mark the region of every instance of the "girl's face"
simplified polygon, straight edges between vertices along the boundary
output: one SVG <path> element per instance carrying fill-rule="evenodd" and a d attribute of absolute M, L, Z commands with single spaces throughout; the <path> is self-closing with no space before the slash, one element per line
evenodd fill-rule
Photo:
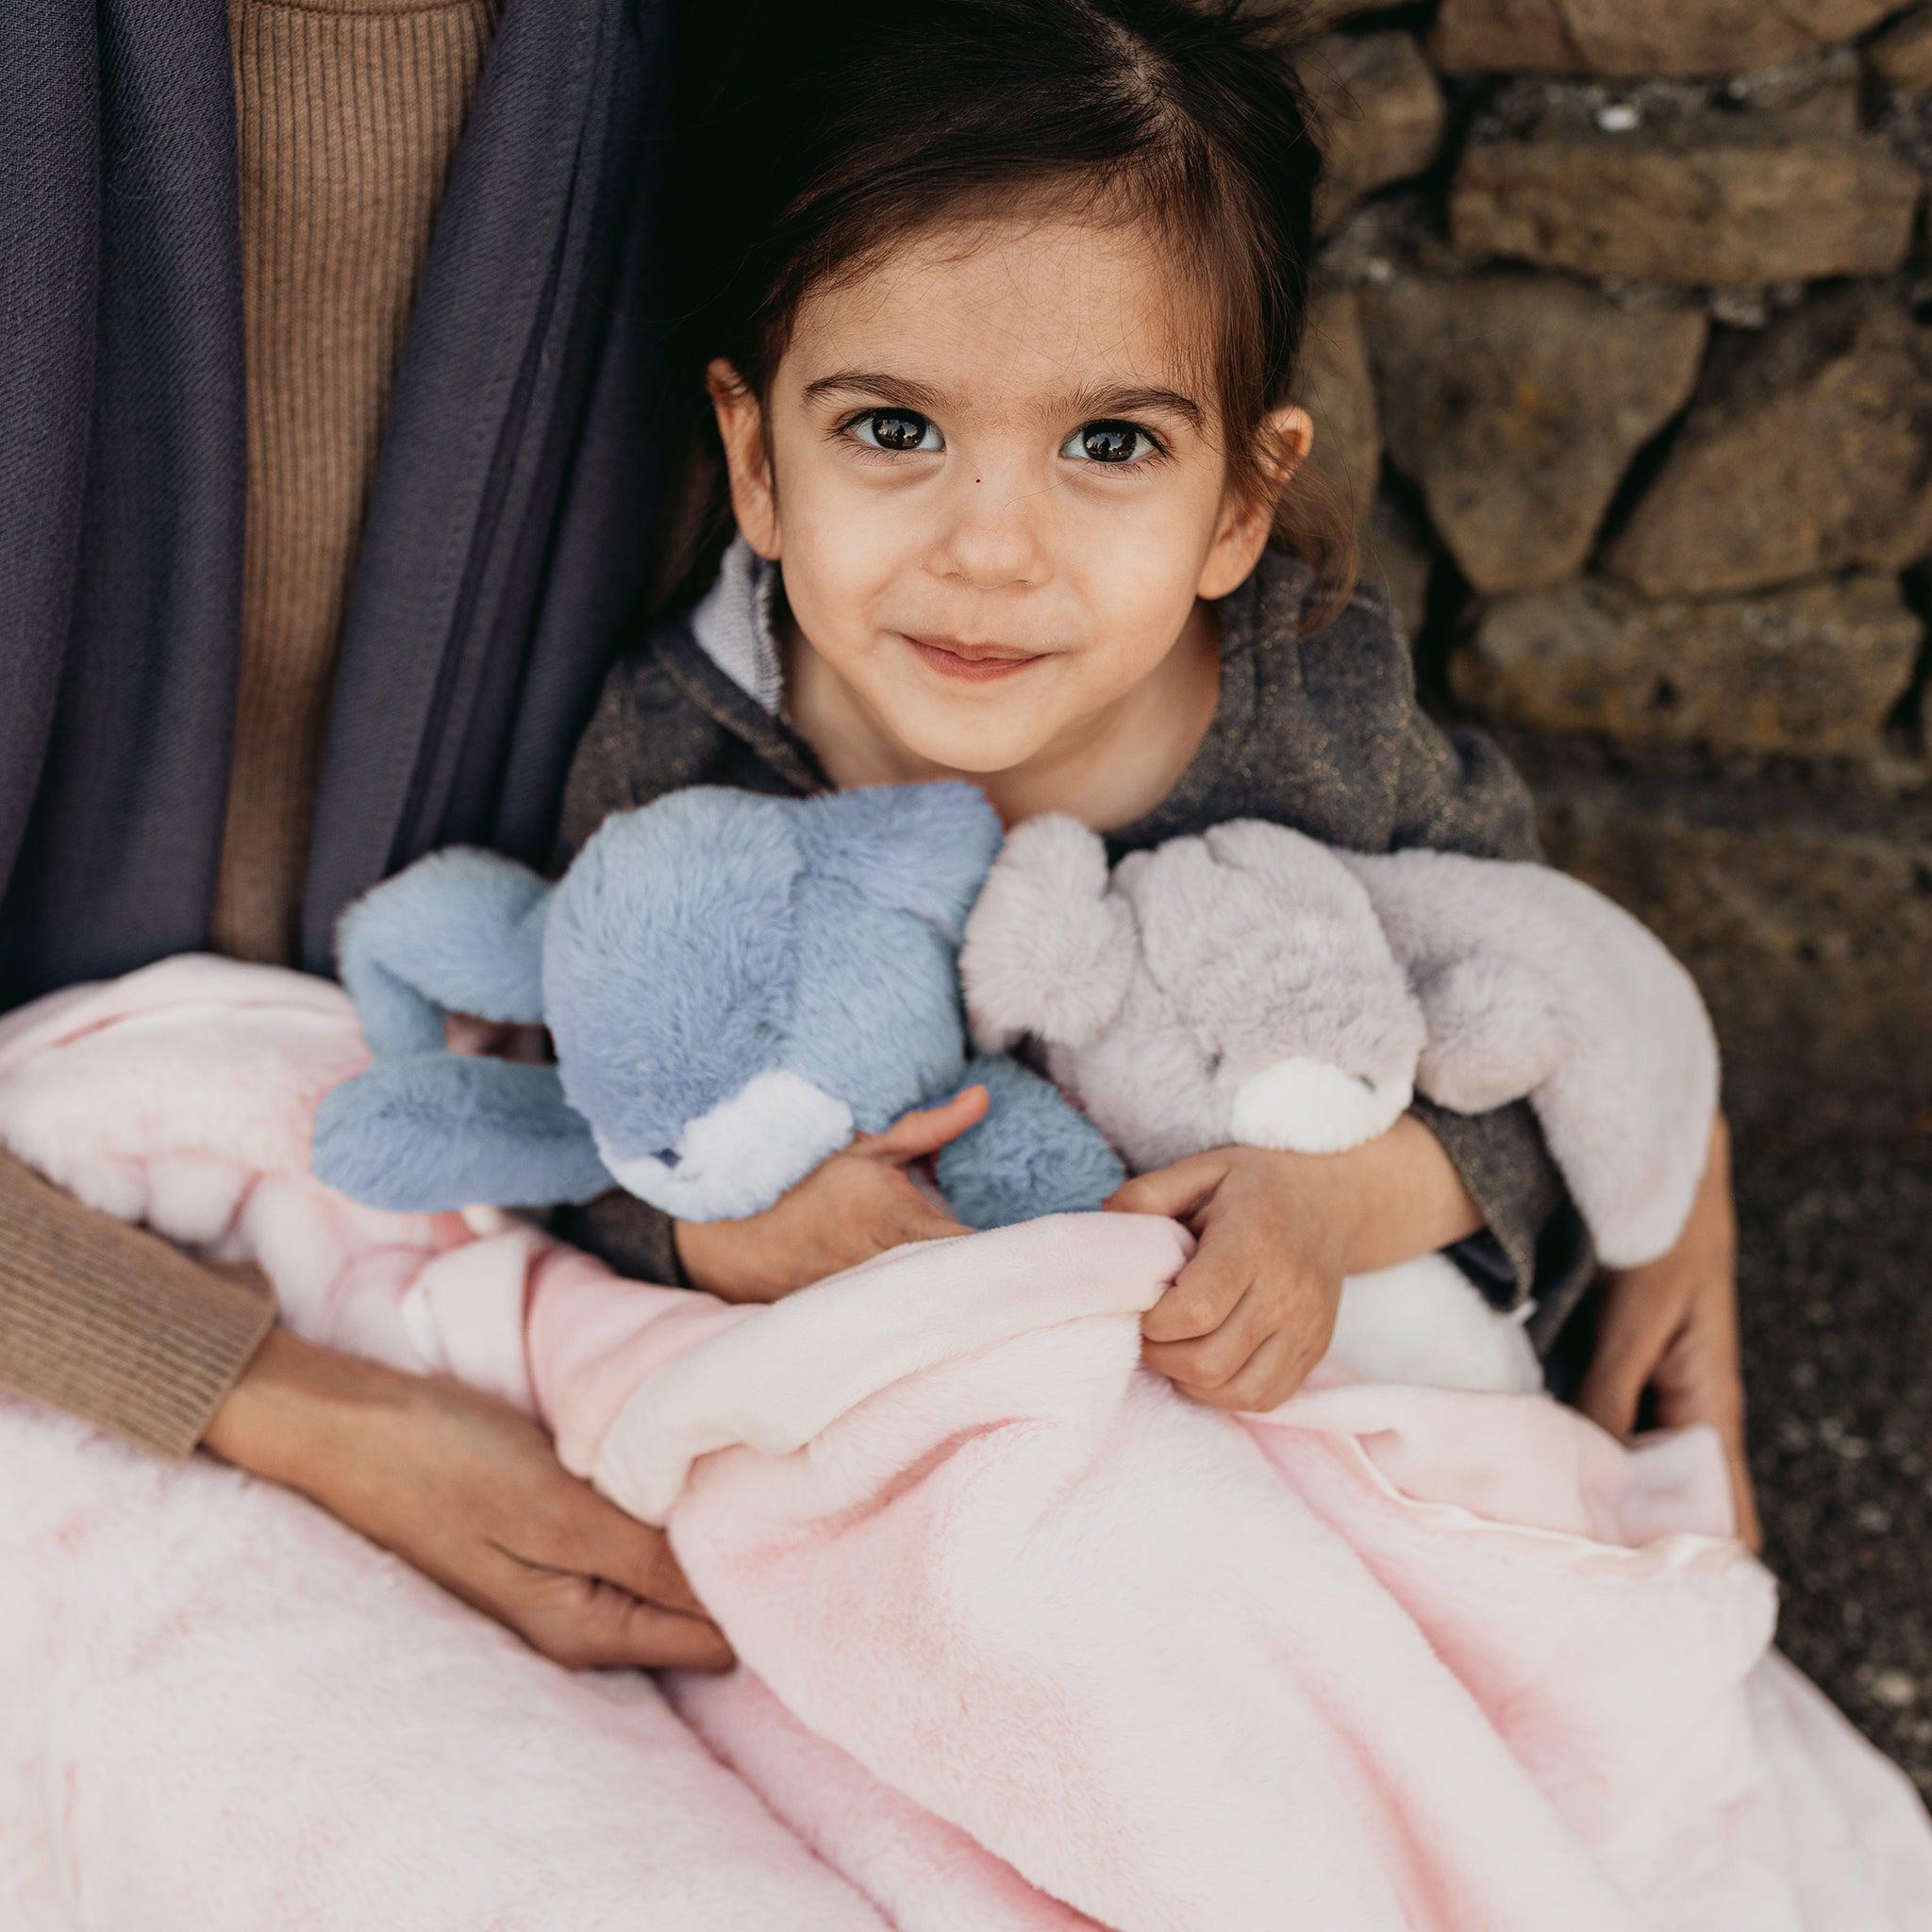
<path fill-rule="evenodd" d="M 1206 320 L 1152 237 L 1138 228 L 1043 219 L 943 228 L 899 245 L 867 274 L 808 297 L 763 408 L 721 362 L 710 373 L 739 525 L 755 550 L 782 563 L 786 599 L 798 630 L 874 724 L 917 761 L 982 775 L 1012 770 L 1092 724 L 1164 662 L 1199 600 L 1225 595 L 1251 572 L 1267 539 L 1270 511 L 1231 492 L 1202 355 Z M 1285 445 L 1299 455 L 1310 440 L 1306 415 L 1290 409 L 1274 420 Z"/>

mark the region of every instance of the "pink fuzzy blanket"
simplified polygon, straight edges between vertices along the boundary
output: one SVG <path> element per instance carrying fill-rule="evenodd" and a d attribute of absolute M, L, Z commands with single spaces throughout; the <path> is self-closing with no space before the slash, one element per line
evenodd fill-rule
<path fill-rule="evenodd" d="M 0 1923 L 17 1932 L 499 1928 L 1009 1932 L 1092 1925 L 1175 1932 L 1307 1926 L 1376 1932 L 1901 1932 L 1932 1924 L 1932 1832 L 1911 1790 L 1771 1648 L 1774 1587 L 1730 1539 L 1716 1445 L 1699 1431 L 1625 1450 L 1547 1399 L 1347 1385 L 1328 1376 L 1270 1416 L 1234 1419 L 1190 1405 L 1137 1367 L 1137 1322 L 1185 1256 L 1171 1223 L 1107 1215 L 1044 1222 L 892 1255 L 768 1309 L 625 1282 L 522 1223 L 377 1214 L 326 1192 L 306 1172 L 308 1124 L 319 1094 L 362 1063 L 355 1020 L 333 987 L 288 974 L 189 958 L 36 1005 L 0 1024 L 0 1140 L 76 1194 L 205 1253 L 262 1263 L 291 1325 L 320 1340 L 490 1387 L 546 1418 L 568 1462 L 671 1537 L 745 1664 L 725 1680 L 570 1677 L 295 1499 L 205 1461 L 167 1469 L 21 1403 L 0 1405 Z"/>

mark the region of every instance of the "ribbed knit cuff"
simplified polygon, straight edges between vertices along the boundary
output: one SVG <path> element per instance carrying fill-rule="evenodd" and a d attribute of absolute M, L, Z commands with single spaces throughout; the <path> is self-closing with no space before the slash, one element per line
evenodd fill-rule
<path fill-rule="evenodd" d="M 256 1288 L 204 1268 L 156 1237 L 86 1208 L 0 1152 L 0 1385 L 71 1414 L 175 1460 L 188 1457 L 275 1322 L 273 1299 Z"/>

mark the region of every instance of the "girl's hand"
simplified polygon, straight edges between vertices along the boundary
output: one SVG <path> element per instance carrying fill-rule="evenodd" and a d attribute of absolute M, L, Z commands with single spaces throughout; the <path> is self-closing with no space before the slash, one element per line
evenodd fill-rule
<path fill-rule="evenodd" d="M 294 1489 L 566 1667 L 728 1668 L 732 1652 L 690 1590 L 663 1534 L 629 1517 L 563 1469 L 543 1431 L 508 1405 L 451 1381 L 416 1376 L 308 1343 L 278 1328 L 272 1333 L 206 1433 L 205 1445 L 225 1460 Z"/>
<path fill-rule="evenodd" d="M 1144 1361 L 1191 1396 L 1217 1407 L 1265 1412 L 1289 1399 L 1329 1346 L 1344 1276 L 1393 1264 L 1467 1238 L 1481 1219 L 1442 1147 L 1412 1114 L 1378 1139 L 1345 1154 L 1308 1156 L 1234 1146 L 1194 1156 L 1125 1183 L 1107 1204 L 1112 1209 L 1167 1215 L 1185 1224 L 1197 1238 L 1196 1253 L 1142 1322 Z"/>
<path fill-rule="evenodd" d="M 1626 1439 L 1636 1427 L 1644 1395 L 1652 1396 L 1652 1420 L 1662 1428 L 1702 1423 L 1714 1425 L 1723 1441 L 1730 1470 L 1739 1536 L 1754 1552 L 1761 1546 L 1761 1530 L 1744 1447 L 1744 1401 L 1736 1300 L 1736 1224 L 1730 1176 L 1728 1130 L 1721 1117 L 1714 1129 L 1710 1156 L 1690 1219 L 1674 1249 L 1655 1263 L 1608 1274 L 1597 1289 L 1598 1319 L 1591 1361 L 1577 1397 L 1578 1407 L 1613 1435 Z"/>
<path fill-rule="evenodd" d="M 1296 1169 L 1296 1158 L 1246 1147 L 1227 1147 L 1188 1158 L 1127 1182 L 1108 1203 L 1108 1208 L 1169 1216 L 1185 1224 L 1197 1238 L 1196 1253 L 1142 1321 L 1142 1359 L 1187 1393 L 1217 1408 L 1268 1410 L 1287 1400 L 1325 1351 L 1335 1324 L 1350 1233 L 1333 1192 Z"/>
<path fill-rule="evenodd" d="M 930 1157 L 982 1119 L 990 1103 L 986 1088 L 974 1085 L 939 1107 L 908 1112 L 880 1135 L 859 1135 L 758 1215 L 709 1223 L 677 1222 L 673 1229 L 679 1259 L 689 1283 L 733 1302 L 771 1302 L 902 1244 L 958 1236 L 969 1231 L 921 1191 L 908 1171 L 913 1162 Z"/>

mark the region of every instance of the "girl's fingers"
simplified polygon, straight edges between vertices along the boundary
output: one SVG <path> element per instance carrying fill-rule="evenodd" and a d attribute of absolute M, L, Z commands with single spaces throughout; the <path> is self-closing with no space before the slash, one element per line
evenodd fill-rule
<path fill-rule="evenodd" d="M 883 1191 L 878 1198 L 887 1204 L 879 1219 L 868 1224 L 875 1229 L 879 1250 L 911 1242 L 949 1239 L 971 1232 L 897 1160 L 890 1158 L 879 1166 L 873 1183 Z"/>
<path fill-rule="evenodd" d="M 878 1135 L 858 1135 L 855 1143 L 875 1157 L 904 1163 L 924 1158 L 940 1151 L 984 1118 L 990 1106 L 990 1094 L 985 1085 L 975 1084 L 938 1106 L 909 1111 Z"/>
<path fill-rule="evenodd" d="M 1241 1292 L 1219 1322 L 1184 1339 L 1152 1338 L 1143 1318 L 1143 1358 L 1153 1369 L 1195 1391 L 1220 1388 L 1240 1373 L 1271 1330 L 1270 1303 L 1257 1283 Z"/>
<path fill-rule="evenodd" d="M 1279 1407 L 1296 1391 L 1320 1357 L 1321 1350 L 1310 1338 L 1291 1328 L 1275 1328 L 1263 1334 L 1234 1374 L 1217 1382 L 1195 1382 L 1183 1375 L 1174 1377 L 1177 1388 L 1193 1400 L 1224 1411 L 1265 1413 Z"/>
<path fill-rule="evenodd" d="M 1291 1331 L 1278 1330 L 1265 1337 L 1239 1373 L 1208 1399 L 1215 1406 L 1237 1411 L 1264 1413 L 1282 1406 L 1299 1388 L 1319 1356 L 1309 1356 L 1305 1340 Z"/>
<path fill-rule="evenodd" d="M 894 1244 L 953 1239 L 973 1231 L 922 1196 L 918 1208 L 910 1213 L 898 1231 Z"/>
<path fill-rule="evenodd" d="M 1141 1320 L 1143 1341 L 1154 1344 L 1186 1343 L 1218 1331 L 1241 1300 L 1248 1288 L 1248 1276 L 1222 1258 L 1212 1239 L 1204 1241 L 1191 1258 Z"/>
<path fill-rule="evenodd" d="M 1109 1210 L 1159 1215 L 1186 1222 L 1205 1205 L 1225 1174 L 1226 1163 L 1219 1154 L 1210 1152 L 1189 1157 L 1124 1182 L 1104 1205 Z"/>

